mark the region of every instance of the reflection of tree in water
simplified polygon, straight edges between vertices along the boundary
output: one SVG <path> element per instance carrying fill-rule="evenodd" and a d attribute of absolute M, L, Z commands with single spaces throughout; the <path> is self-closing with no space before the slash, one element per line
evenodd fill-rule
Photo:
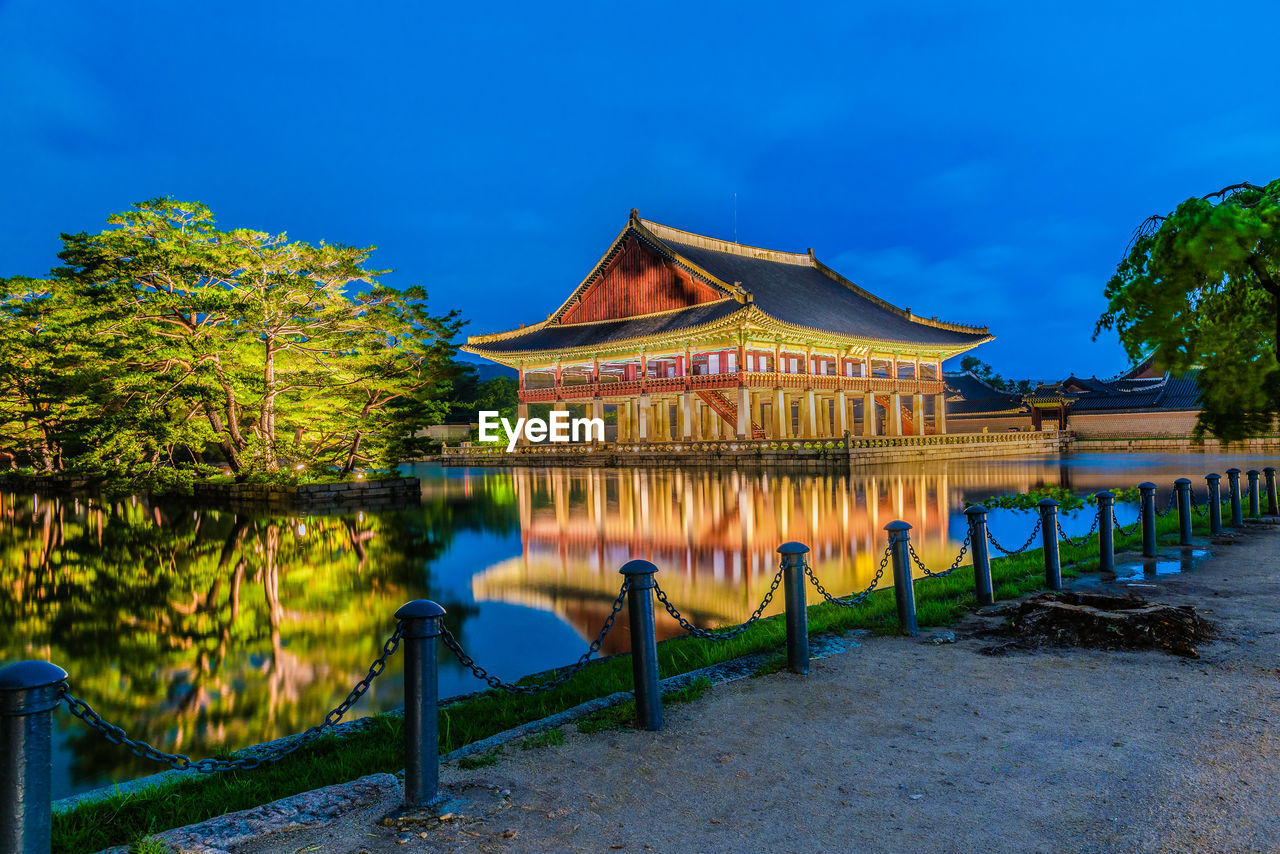
<path fill-rule="evenodd" d="M 0 495 L 0 646 L 4 660 L 44 657 L 68 667 L 74 691 L 114 723 L 166 750 L 201 756 L 300 731 L 314 724 L 362 677 L 392 628 L 393 611 L 407 599 L 430 596 L 430 565 L 450 544 L 456 529 L 510 524 L 501 511 L 483 501 L 432 500 L 413 510 L 333 516 L 276 516 L 152 506 L 133 500 L 106 504 L 90 500 Z M 89 781 L 157 770 L 60 715 L 75 756 L 72 778 Z M 358 709 L 392 708 L 401 702 L 398 655 Z M 444 602 L 455 626 L 472 612 L 457 603 Z"/>

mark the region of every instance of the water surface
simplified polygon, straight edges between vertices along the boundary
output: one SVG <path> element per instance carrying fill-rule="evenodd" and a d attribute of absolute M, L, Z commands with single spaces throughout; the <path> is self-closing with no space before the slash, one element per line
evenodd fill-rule
<path fill-rule="evenodd" d="M 943 462 L 840 475 L 629 469 L 446 469 L 426 465 L 409 467 L 423 482 L 423 503 L 414 509 L 329 515 L 267 515 L 93 499 L 0 494 L 0 660 L 50 659 L 70 671 L 72 690 L 136 738 L 198 758 L 303 730 L 318 722 L 364 673 L 393 627 L 392 612 L 407 599 L 432 598 L 447 608 L 449 625 L 480 664 L 507 680 L 574 660 L 606 616 L 621 584 L 617 567 L 635 556 L 659 565 L 659 581 L 690 620 L 706 626 L 739 623 L 756 607 L 777 570 L 776 546 L 792 539 L 811 546 L 814 569 L 836 596 L 868 585 L 887 544 L 883 526 L 894 519 L 907 520 L 918 555 L 935 571 L 951 564 L 965 535 L 965 503 L 1042 486 L 1064 486 L 1081 493 L 1153 480 L 1162 486 L 1161 503 L 1175 477 L 1191 476 L 1202 499 L 1204 472 L 1272 465 L 1272 460 L 1193 455 L 1082 455 L 1072 457 Z M 156 770 L 60 712 L 56 719 L 55 798 Z M 401 705 L 399 656 L 352 714 L 367 714 Z M 995 510 L 991 530 L 1006 547 L 1024 543 L 1034 521 L 1030 514 Z M 447 696 L 484 687 L 450 657 L 441 659 L 441 694 Z M 1084 534 L 1092 516 L 1063 519 L 1067 534 Z M 624 631 L 608 636 L 603 652 L 626 651 Z M 660 611 L 659 637 L 677 636 L 680 628 Z M 1134 508 L 1119 507 L 1120 522 L 1133 522 Z M 766 614 L 782 609 L 781 595 Z"/>

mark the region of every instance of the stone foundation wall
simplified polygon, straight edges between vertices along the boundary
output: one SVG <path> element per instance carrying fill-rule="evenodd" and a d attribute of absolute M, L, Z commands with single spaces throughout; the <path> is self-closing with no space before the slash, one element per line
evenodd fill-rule
<path fill-rule="evenodd" d="M 948 459 L 973 459 L 1003 456 L 1021 456 L 1060 453 L 1064 439 L 1050 432 L 1021 435 L 1014 434 L 981 438 L 958 435 L 928 438 L 934 441 L 922 442 L 912 437 L 863 440 L 846 450 L 842 439 L 812 444 L 773 449 L 754 444 L 719 443 L 715 449 L 687 448 L 673 443 L 657 443 L 651 450 L 643 446 L 628 446 L 639 450 L 620 450 L 615 447 L 596 449 L 587 447 L 540 452 L 532 449 L 517 453 L 448 453 L 439 460 L 445 466 L 609 467 L 754 468 L 819 470 L 842 469 L 890 463 Z"/>
<path fill-rule="evenodd" d="M 1175 412 L 1171 412 L 1070 414 L 1068 418 L 1068 428 L 1078 439 L 1107 438 L 1141 438 L 1164 437 L 1185 440 L 1192 436 L 1198 417 L 1198 411 Z"/>
<path fill-rule="evenodd" d="M 421 493 L 419 481 L 415 478 L 394 478 L 325 484 L 303 484 L 295 486 L 239 483 L 198 483 L 194 485 L 192 499 L 201 503 L 241 504 L 286 509 L 320 509 L 333 507 L 372 508 L 419 502 Z"/>
<path fill-rule="evenodd" d="M 1071 442 L 1070 450 L 1077 453 L 1146 453 L 1259 454 L 1280 454 L 1280 437 L 1267 437 L 1251 439 L 1236 443 L 1222 443 L 1215 439 L 1196 440 L 1184 437 L 1145 437 L 1141 438 L 1076 438 Z"/>

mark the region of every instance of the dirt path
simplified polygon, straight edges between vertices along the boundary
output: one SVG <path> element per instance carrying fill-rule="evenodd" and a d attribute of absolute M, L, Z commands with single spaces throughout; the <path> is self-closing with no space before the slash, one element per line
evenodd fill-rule
<path fill-rule="evenodd" d="M 1134 592 L 1172 604 L 1194 604 L 1218 622 L 1223 634 L 1192 661 L 1157 652 L 1113 653 L 1080 650 L 984 656 L 962 626 L 956 645 L 926 646 L 910 639 L 870 638 L 858 649 L 815 662 L 808 677 L 781 674 L 718 686 L 696 703 L 668 708 L 668 727 L 661 733 L 618 731 L 586 736 L 569 726 L 564 745 L 525 751 L 510 746 L 498 765 L 471 771 L 444 769 L 443 782 L 469 799 L 458 819 L 417 834 L 380 826 L 377 819 L 391 802 L 331 830 L 285 834 L 244 852 L 561 851 L 757 852 L 868 851 L 1275 851 L 1280 842 L 1280 530 L 1254 533 L 1183 575 L 1167 576 Z"/>

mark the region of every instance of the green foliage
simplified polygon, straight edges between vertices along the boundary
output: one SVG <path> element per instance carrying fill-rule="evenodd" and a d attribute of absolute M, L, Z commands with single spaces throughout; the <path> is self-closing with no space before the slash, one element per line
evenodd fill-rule
<path fill-rule="evenodd" d="M 1013 393 L 1027 393 L 1035 389 L 1035 383 L 1030 379 L 1014 380 L 1007 380 L 993 369 L 990 365 L 973 355 L 967 355 L 961 358 L 960 369 L 972 373 L 991 387 Z"/>
<path fill-rule="evenodd" d="M 1042 487 L 1023 493 L 987 498 L 974 502 L 990 509 L 1004 509 L 1028 511 L 1037 510 L 1038 502 L 1046 498 L 1052 498 L 1058 502 L 1060 512 L 1072 512 L 1087 506 L 1097 506 L 1097 494 L 1077 495 L 1070 490 L 1062 487 Z M 1135 487 L 1110 489 L 1117 503 L 1135 502 L 1139 497 L 1139 490 Z"/>
<path fill-rule="evenodd" d="M 367 262 L 373 249 L 288 241 L 287 236 L 243 229 L 220 230 L 206 205 L 157 198 L 107 218 L 111 227 L 99 233 L 62 234 L 61 263 L 46 281 L 20 277 L 0 281 L 0 446 L 13 449 L 16 463 L 45 471 L 74 470 L 146 481 L 161 467 L 194 466 L 211 459 L 236 471 L 281 471 L 298 465 L 342 470 L 390 465 L 417 451 L 419 429 L 440 419 L 451 404 L 456 336 L 463 325 L 457 314 L 431 315 L 422 288 L 397 291 L 379 285 Z"/>
<path fill-rule="evenodd" d="M 1172 214 L 1147 220 L 1105 289 L 1109 307 L 1096 324 L 1095 337 L 1104 329 L 1114 329 L 1131 358 L 1137 361 L 1153 350 L 1158 364 L 1178 375 L 1199 367 L 1202 411 L 1196 432 L 1234 441 L 1268 432 L 1280 405 L 1280 195 L 1280 179 L 1262 187 L 1239 185 L 1204 197 L 1185 200 Z"/>

